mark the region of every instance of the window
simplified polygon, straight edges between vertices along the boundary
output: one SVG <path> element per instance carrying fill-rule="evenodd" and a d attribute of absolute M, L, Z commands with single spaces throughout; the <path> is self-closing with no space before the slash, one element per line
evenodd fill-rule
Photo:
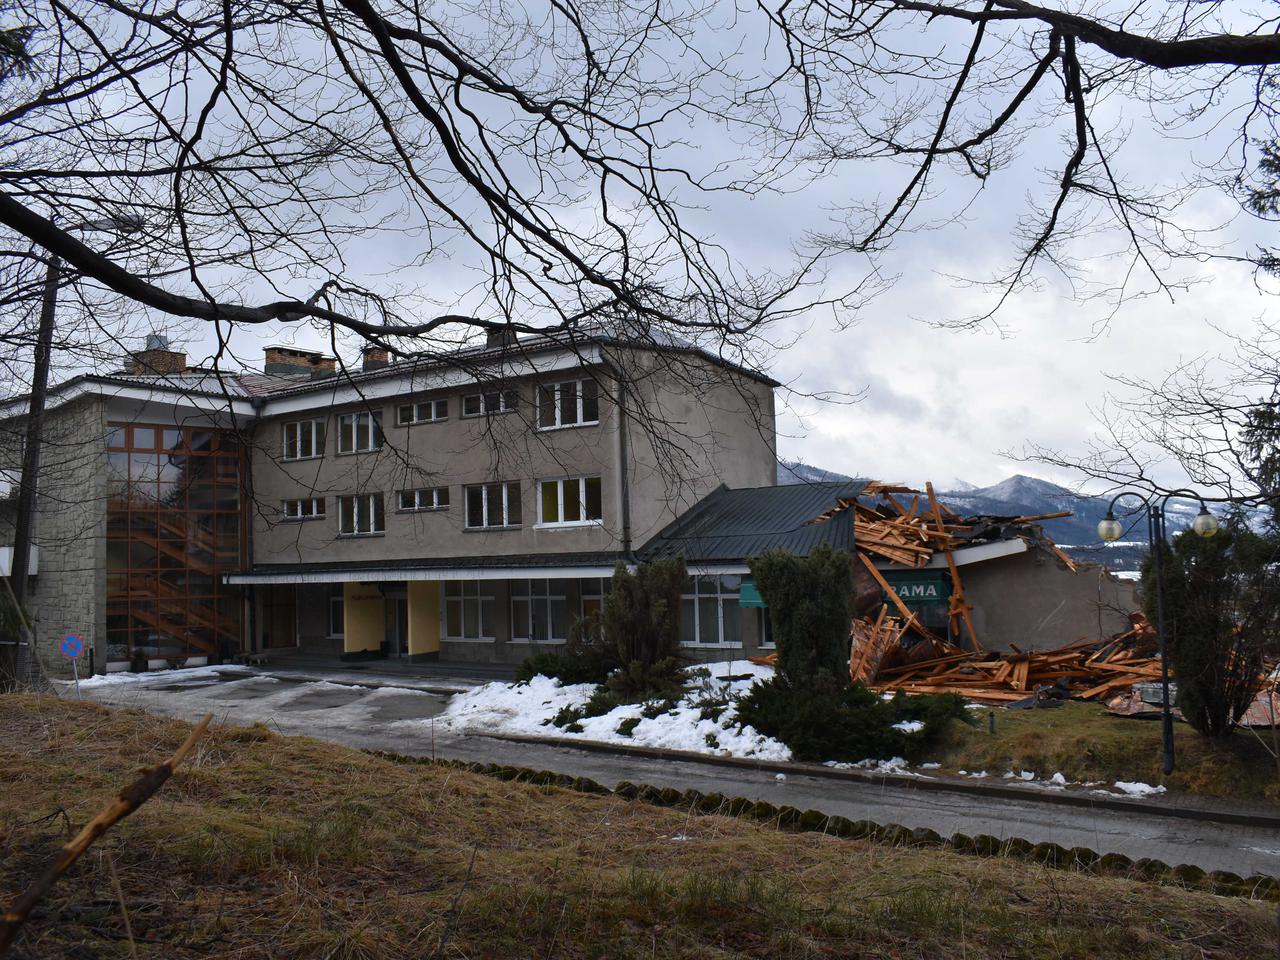
<path fill-rule="evenodd" d="M 325 420 L 313 420 L 288 422 L 283 425 L 283 460 L 309 459 L 323 456 L 325 447 Z"/>
<path fill-rule="evenodd" d="M 717 645 L 741 645 L 739 593 L 742 577 L 735 575 L 721 576 L 698 576 L 689 578 L 682 598 L 681 615 L 681 642 L 688 645 L 710 644 Z"/>
<path fill-rule="evenodd" d="M 599 408 L 598 385 L 595 380 L 574 380 L 542 385 L 538 388 L 538 425 L 540 429 L 551 429 L 559 427 L 599 423 Z"/>
<path fill-rule="evenodd" d="M 325 498 L 302 498 L 284 501 L 284 509 L 285 519 L 292 520 L 302 520 L 319 519 L 325 517 Z"/>
<path fill-rule="evenodd" d="M 496 602 L 490 581 L 447 581 L 444 586 L 445 609 L 444 638 L 448 640 L 493 640 L 496 623 Z"/>
<path fill-rule="evenodd" d="M 340 638 L 345 636 L 345 604 L 343 587 L 339 586 L 329 595 L 329 630 L 328 637 L 333 638 Z"/>
<path fill-rule="evenodd" d="M 758 619 L 758 629 L 757 633 L 758 641 L 758 645 L 763 648 L 774 648 L 775 645 L 772 632 L 771 621 L 767 608 L 757 608 L 756 611 Z"/>
<path fill-rule="evenodd" d="M 507 413 L 515 411 L 518 403 L 518 393 L 514 390 L 501 390 L 463 396 L 462 414 L 466 417 Z"/>
<path fill-rule="evenodd" d="M 409 425 L 445 421 L 448 417 L 448 399 L 438 399 L 397 406 L 397 424 L 402 425 Z"/>
<path fill-rule="evenodd" d="M 466 513 L 465 524 L 467 528 L 476 528 L 518 526 L 522 523 L 521 504 L 521 486 L 519 482 L 501 482 L 464 487 Z"/>
<path fill-rule="evenodd" d="M 539 486 L 540 524 L 545 525 L 558 525 L 599 523 L 602 519 L 601 477 L 583 477 L 560 480 L 542 481 Z"/>
<path fill-rule="evenodd" d="M 383 493 L 374 493 L 339 497 L 340 534 L 350 536 L 382 534 L 385 528 Z"/>
<path fill-rule="evenodd" d="M 382 447 L 383 441 L 381 412 L 365 412 L 344 414 L 339 417 L 339 453 L 343 454 L 374 451 Z"/>
<path fill-rule="evenodd" d="M 511 581 L 512 626 L 512 639 L 536 643 L 561 642 L 567 640 L 570 626 L 569 609 L 567 599 L 567 580 L 536 579 Z"/>
<path fill-rule="evenodd" d="M 434 488 L 423 488 L 400 491 L 398 497 L 398 509 L 402 511 L 422 511 L 443 510 L 449 508 L 449 487 L 436 487 Z"/>

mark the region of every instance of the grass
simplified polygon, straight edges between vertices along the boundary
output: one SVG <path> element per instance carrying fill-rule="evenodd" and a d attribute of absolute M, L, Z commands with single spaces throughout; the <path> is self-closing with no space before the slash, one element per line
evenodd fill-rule
<path fill-rule="evenodd" d="M 130 948 L 106 857 L 118 872 L 139 958 L 312 958 L 332 960 L 495 957 L 635 958 L 824 957 L 1182 958 L 1267 956 L 1277 950 L 1276 906 L 1011 861 L 781 832 L 752 822 L 498 780 L 444 766 L 401 764 L 319 741 L 226 727 L 215 729 L 157 796 L 105 838 L 63 879 L 26 928 L 15 956 L 48 958 L 129 957 Z M 82 824 L 143 766 L 168 756 L 189 727 L 177 721 L 49 698 L 0 696 L 0 897 L 10 898 L 49 861 L 71 823 Z"/>
<path fill-rule="evenodd" d="M 1009 771 L 1028 770 L 1045 779 L 1060 771 L 1068 780 L 1113 782 L 1119 780 L 1163 784 L 1170 790 L 1231 799 L 1280 803 L 1280 773 L 1269 751 L 1270 731 L 1251 732 L 1241 728 L 1220 743 L 1202 736 L 1183 723 L 1175 723 L 1175 773 L 1166 779 L 1162 772 L 1161 730 L 1158 720 L 1125 718 L 1110 715 L 1100 703 L 1068 702 L 1060 708 L 1021 711 L 996 708 L 996 735 L 989 734 L 986 711 L 977 713 L 978 727 L 953 723 L 938 747 L 927 759 L 943 764 L 943 771 L 987 771 L 994 777 Z"/>

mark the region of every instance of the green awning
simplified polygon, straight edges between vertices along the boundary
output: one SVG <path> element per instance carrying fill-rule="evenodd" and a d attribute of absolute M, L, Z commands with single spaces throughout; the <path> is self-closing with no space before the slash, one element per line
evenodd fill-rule
<path fill-rule="evenodd" d="M 756 587 L 752 578 L 744 577 L 741 582 L 739 594 L 739 603 L 741 608 L 766 608 L 767 606 Z"/>

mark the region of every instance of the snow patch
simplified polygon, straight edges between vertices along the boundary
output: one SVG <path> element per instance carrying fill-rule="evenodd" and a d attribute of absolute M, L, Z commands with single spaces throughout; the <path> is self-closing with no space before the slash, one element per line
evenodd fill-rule
<path fill-rule="evenodd" d="M 744 661 L 726 661 L 690 667 L 692 686 L 672 709 L 655 717 L 643 717 L 645 704 L 624 704 L 600 716 L 580 719 L 581 732 L 555 727 L 549 721 L 564 708 L 582 708 L 597 688 L 591 684 L 561 685 L 558 680 L 539 675 L 522 684 L 492 683 L 453 696 L 446 710 L 435 718 L 436 726 L 456 731 L 564 738 L 770 760 L 791 760 L 791 752 L 784 744 L 737 723 L 731 699 L 746 692 L 756 682 L 773 676 L 774 670 Z M 731 698 L 718 721 L 703 717 L 699 702 L 707 695 Z M 628 736 L 617 731 L 620 724 L 629 720 L 636 721 Z M 423 728 L 424 720 L 400 723 L 401 728 Z"/>
<path fill-rule="evenodd" d="M 893 729 L 909 734 L 917 733 L 923 730 L 925 725 L 922 721 L 914 720 L 906 720 L 893 724 Z"/>
<path fill-rule="evenodd" d="M 1166 788 L 1162 786 L 1153 786 L 1145 783 L 1135 782 L 1118 781 L 1114 783 L 1115 788 L 1132 797 L 1146 797 L 1159 795 L 1166 792 Z"/>

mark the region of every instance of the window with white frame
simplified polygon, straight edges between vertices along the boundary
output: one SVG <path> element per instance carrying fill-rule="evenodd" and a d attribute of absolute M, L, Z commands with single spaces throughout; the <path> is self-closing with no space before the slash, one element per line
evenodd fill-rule
<path fill-rule="evenodd" d="M 380 411 L 362 411 L 340 415 L 338 419 L 339 433 L 338 453 L 343 454 L 369 452 L 380 449 L 383 443 L 382 422 L 382 415 Z"/>
<path fill-rule="evenodd" d="M 720 576 L 696 576 L 688 578 L 681 606 L 681 643 L 688 645 L 741 645 L 741 629 L 739 596 L 742 577 L 735 575 Z"/>
<path fill-rule="evenodd" d="M 385 529 L 384 501 L 382 492 L 339 497 L 339 534 L 349 536 L 373 535 L 383 533 Z"/>
<path fill-rule="evenodd" d="M 403 511 L 435 511 L 449 509 L 449 487 L 434 487 L 412 489 L 399 491 L 398 498 L 398 510 Z"/>
<path fill-rule="evenodd" d="M 345 606 L 344 591 L 342 586 L 338 586 L 329 596 L 329 630 L 328 637 L 333 638 L 342 638 L 345 633 Z"/>
<path fill-rule="evenodd" d="M 325 419 L 308 420 L 287 422 L 283 424 L 283 459 L 287 461 L 309 459 L 323 456 L 325 447 Z"/>
<path fill-rule="evenodd" d="M 568 581 L 563 580 L 534 579 L 511 581 L 512 639 L 537 643 L 557 643 L 567 640 L 571 624 L 567 596 Z"/>
<path fill-rule="evenodd" d="M 758 646 L 763 647 L 771 648 L 775 647 L 772 631 L 771 622 L 767 608 L 757 608 L 756 611 L 758 619 L 757 623 L 758 627 L 757 637 L 758 637 Z"/>
<path fill-rule="evenodd" d="M 596 380 L 582 379 L 540 385 L 538 389 L 538 425 L 540 429 L 552 429 L 562 427 L 599 423 L 599 389 Z"/>
<path fill-rule="evenodd" d="M 285 500 L 283 505 L 285 518 L 289 520 L 303 520 L 320 519 L 325 517 L 325 498 L 300 498 L 296 499 Z"/>
<path fill-rule="evenodd" d="M 496 601 L 492 581 L 446 581 L 444 585 L 444 640 L 494 640 L 496 624 Z"/>
<path fill-rule="evenodd" d="M 521 484 L 517 481 L 468 486 L 464 487 L 465 515 L 465 528 L 475 529 L 517 526 L 522 523 L 521 496 Z"/>
<path fill-rule="evenodd" d="M 462 402 L 462 416 L 470 417 L 508 413 L 516 411 L 518 403 L 518 392 L 513 389 L 508 389 L 464 395 Z"/>
<path fill-rule="evenodd" d="M 448 399 L 437 399 L 408 404 L 402 404 L 397 407 L 397 425 L 409 425 L 425 423 L 441 422 L 448 419 Z"/>
<path fill-rule="evenodd" d="M 602 521 L 602 492 L 601 478 L 597 476 L 541 481 L 539 485 L 539 501 L 540 525 L 596 524 Z"/>

